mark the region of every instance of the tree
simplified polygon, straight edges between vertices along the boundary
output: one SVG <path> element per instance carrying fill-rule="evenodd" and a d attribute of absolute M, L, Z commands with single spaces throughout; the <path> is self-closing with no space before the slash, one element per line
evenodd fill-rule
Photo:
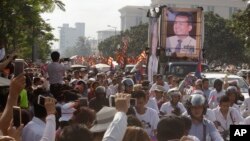
<path fill-rule="evenodd" d="M 9 0 L 0 0 L 0 39 L 1 45 L 5 46 L 8 53 L 18 50 L 18 56 L 25 58 L 31 58 L 32 47 L 35 43 L 39 48 L 39 55 L 38 55 L 40 59 L 46 59 L 50 50 L 51 45 L 53 40 L 55 39 L 52 33 L 52 27 L 41 18 L 40 14 L 46 12 L 53 11 L 53 5 L 64 7 L 64 5 L 61 1 L 55 0 L 27 0 L 23 1 Z"/>
<path fill-rule="evenodd" d="M 148 24 L 141 24 L 141 25 L 133 27 L 132 26 L 130 30 L 127 30 L 123 32 L 122 31 L 120 35 L 113 36 L 104 40 L 105 41 L 100 42 L 98 46 L 99 51 L 105 56 L 110 56 L 114 57 L 115 56 L 115 52 L 121 50 L 123 46 L 122 39 L 124 37 L 129 37 L 129 41 L 127 53 L 128 56 L 137 56 L 144 50 L 148 47 L 148 40 L 147 42 L 148 36 Z M 119 47 L 120 45 L 120 48 L 116 48 Z"/>
<path fill-rule="evenodd" d="M 89 40 L 88 41 L 86 37 L 79 37 L 79 38 L 75 46 L 71 47 L 66 49 L 65 54 L 65 56 L 69 57 L 74 55 L 87 56 L 91 55 L 91 48 Z"/>
<path fill-rule="evenodd" d="M 220 64 L 225 63 L 235 64 L 241 63 L 243 62 L 245 58 L 243 44 L 240 39 L 233 34 L 232 30 L 229 25 L 229 21 L 224 19 L 218 15 L 211 12 L 207 13 L 205 13 L 205 32 L 204 43 L 205 55 L 205 59 L 207 59 L 209 64 L 210 63 L 215 62 Z"/>
<path fill-rule="evenodd" d="M 241 41 L 244 42 L 244 46 L 246 51 L 245 50 L 245 54 L 249 63 L 250 59 L 250 21 L 250 6 L 244 10 L 240 11 L 239 11 L 233 15 L 231 20 L 230 21 L 230 27 L 231 27 L 234 34 L 235 35 L 240 38 Z"/>

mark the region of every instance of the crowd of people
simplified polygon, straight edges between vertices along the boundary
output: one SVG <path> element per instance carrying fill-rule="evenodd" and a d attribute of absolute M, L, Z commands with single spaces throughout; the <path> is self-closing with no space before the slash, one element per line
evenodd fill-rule
<path fill-rule="evenodd" d="M 5 97 L 0 94 L 3 102 L 0 103 L 0 141 L 91 141 L 165 141 L 169 140 L 194 141 L 207 141 L 211 140 L 216 141 L 229 140 L 229 133 L 230 125 L 239 124 L 250 124 L 250 99 L 242 96 L 236 82 L 226 82 L 218 78 L 214 82 L 213 90 L 209 89 L 208 84 L 209 80 L 205 78 L 201 79 L 195 78 L 191 79 L 188 75 L 183 81 L 189 83 L 183 88 L 179 88 L 179 81 L 174 75 L 169 75 L 166 82 L 161 74 L 155 74 L 153 82 L 148 81 L 145 74 L 140 81 L 136 80 L 134 75 L 130 74 L 111 71 L 105 72 L 90 71 L 85 69 L 76 70 L 72 72 L 65 69 L 63 65 L 59 63 L 60 57 L 60 53 L 55 51 L 51 53 L 52 62 L 48 66 L 46 73 L 36 75 L 30 70 L 11 79 L 11 81 L 8 93 Z M 12 122 L 13 116 L 13 106 L 17 106 L 21 107 L 21 126 L 15 127 Z M 5 62 L 0 63 L 0 69 L 4 68 L 13 58 L 9 57 L 10 59 Z M 115 97 L 115 102 L 113 103 L 110 97 Z M 131 99 L 135 99 L 135 103 L 131 103 Z M 42 96 L 45 102 L 40 102 Z M 240 100 L 243 104 L 239 104 Z"/>

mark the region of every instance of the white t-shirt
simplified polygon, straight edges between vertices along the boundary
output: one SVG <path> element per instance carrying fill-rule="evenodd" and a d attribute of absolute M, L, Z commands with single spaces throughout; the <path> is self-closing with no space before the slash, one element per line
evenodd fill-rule
<path fill-rule="evenodd" d="M 153 109 L 157 111 L 158 114 L 159 112 L 159 110 L 156 99 L 154 97 L 150 97 L 146 105 L 146 107 L 152 108 Z"/>
<path fill-rule="evenodd" d="M 250 117 L 249 115 L 246 119 L 245 117 L 243 124 L 246 125 L 250 125 Z"/>
<path fill-rule="evenodd" d="M 225 91 L 223 90 L 218 93 L 215 89 L 211 91 L 208 99 L 209 108 L 213 109 L 217 107 L 219 105 L 219 101 L 221 96 L 225 95 Z"/>
<path fill-rule="evenodd" d="M 66 69 L 65 68 L 62 64 L 60 64 L 57 62 L 53 62 L 49 64 L 47 69 L 48 69 L 47 71 L 49 76 L 49 80 L 50 84 L 55 84 L 60 83 L 58 84 L 63 84 L 63 77 Z"/>
<path fill-rule="evenodd" d="M 240 112 L 243 117 L 246 117 L 250 115 L 250 98 L 246 98 L 243 103 L 240 107 Z"/>
<path fill-rule="evenodd" d="M 216 121 L 216 118 L 214 113 L 212 109 L 209 108 L 208 107 L 205 115 L 205 118 L 211 121 L 212 122 Z"/>
<path fill-rule="evenodd" d="M 213 109 L 214 115 L 215 113 L 216 121 L 219 121 L 222 127 L 227 130 L 229 129 L 230 125 L 236 124 L 236 125 L 240 123 L 241 121 L 242 123 L 244 119 L 243 118 L 235 108 L 229 107 L 229 111 L 228 111 L 226 119 L 225 119 L 220 110 L 220 107 L 216 107 L 218 108 Z M 220 128 L 219 129 L 220 131 Z"/>
<path fill-rule="evenodd" d="M 154 132 L 157 128 L 158 122 L 159 122 L 159 118 L 158 114 L 155 110 L 148 107 L 146 107 L 146 109 L 145 113 L 141 115 L 142 114 L 137 113 L 136 109 L 134 107 L 134 109 L 136 113 L 136 117 L 142 122 L 144 130 L 146 131 L 149 136 L 154 136 Z"/>
<path fill-rule="evenodd" d="M 169 101 L 165 103 L 161 106 L 160 111 L 166 114 L 166 115 L 171 114 L 173 113 L 171 112 L 175 109 L 174 108 Z M 186 112 L 186 110 L 183 104 L 179 102 L 177 103 L 177 107 L 179 107 L 181 112 L 181 114 L 185 112 Z"/>

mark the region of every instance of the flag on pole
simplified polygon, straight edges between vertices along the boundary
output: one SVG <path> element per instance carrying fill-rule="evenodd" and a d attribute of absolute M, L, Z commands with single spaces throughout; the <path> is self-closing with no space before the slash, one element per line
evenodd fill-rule
<path fill-rule="evenodd" d="M 202 69 L 201 62 L 201 52 L 199 52 L 199 56 L 197 64 L 196 73 L 195 71 L 195 76 L 199 79 L 201 79 L 202 78 L 201 73 Z"/>

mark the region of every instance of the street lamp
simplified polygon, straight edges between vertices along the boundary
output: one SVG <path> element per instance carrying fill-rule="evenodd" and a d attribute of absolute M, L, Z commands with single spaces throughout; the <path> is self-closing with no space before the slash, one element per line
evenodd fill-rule
<path fill-rule="evenodd" d="M 106 25 L 109 27 L 114 29 L 115 31 L 115 37 L 116 35 L 116 31 L 117 27 L 109 25 Z"/>

